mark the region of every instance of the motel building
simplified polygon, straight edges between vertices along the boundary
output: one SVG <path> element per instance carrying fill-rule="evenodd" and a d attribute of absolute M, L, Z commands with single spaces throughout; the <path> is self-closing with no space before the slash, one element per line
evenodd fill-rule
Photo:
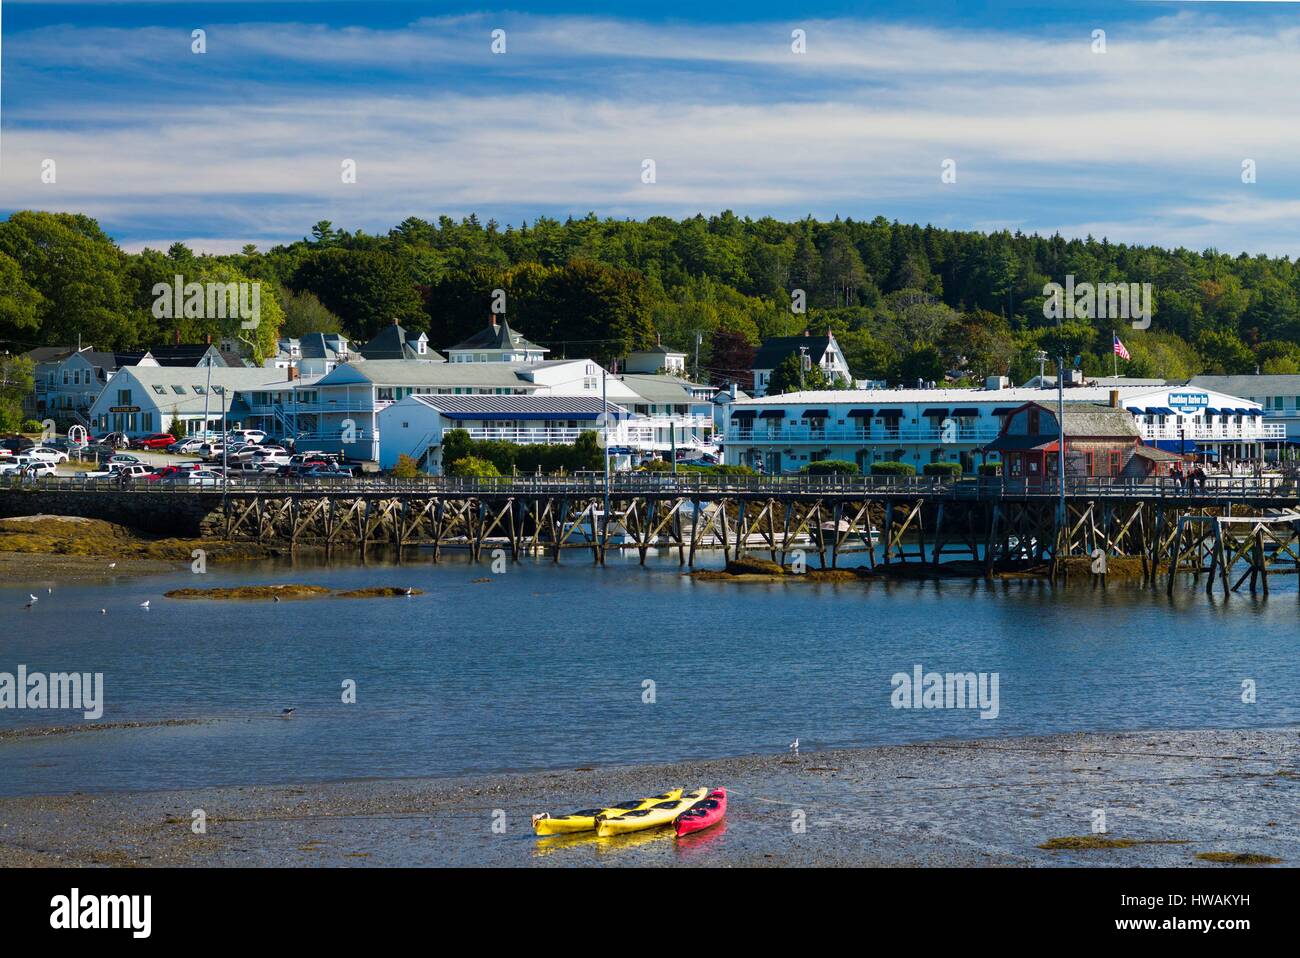
<path fill-rule="evenodd" d="M 646 444 L 652 430 L 620 407 L 592 396 L 574 395 L 461 395 L 411 394 L 378 413 L 379 466 L 390 470 L 404 453 L 416 461 L 423 472 L 440 475 L 444 468 L 441 445 L 446 432 L 463 429 L 474 440 L 487 440 L 522 444 L 574 444 L 583 432 L 594 431 L 607 438 L 613 468 L 627 467 L 634 448 Z"/>
<path fill-rule="evenodd" d="M 898 461 L 912 464 L 919 474 L 928 462 L 959 462 L 968 475 L 982 462 L 1001 462 L 1001 450 L 988 448 L 999 435 L 1006 415 L 1031 402 L 1054 407 L 1058 399 L 1055 388 L 808 390 L 730 403 L 724 442 L 724 462 L 759 469 L 765 474 L 794 473 L 809 462 L 831 459 L 855 462 L 865 474 L 873 462 Z M 1285 427 L 1264 422 L 1259 404 L 1211 390 L 1126 384 L 1098 386 L 1068 385 L 1064 392 L 1066 403 L 1117 404 L 1131 414 L 1143 446 L 1222 462 L 1261 456 L 1266 443 L 1285 441 Z"/>

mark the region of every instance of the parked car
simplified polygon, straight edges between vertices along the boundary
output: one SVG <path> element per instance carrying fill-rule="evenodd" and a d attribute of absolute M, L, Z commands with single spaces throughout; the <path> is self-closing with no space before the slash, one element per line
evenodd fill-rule
<path fill-rule="evenodd" d="M 142 462 L 138 457 L 125 453 L 115 453 L 107 460 L 111 463 L 126 464 L 141 464 Z"/>
<path fill-rule="evenodd" d="M 157 469 L 144 476 L 145 481 L 150 482 L 159 482 L 169 477 L 187 472 L 181 465 L 169 465 Z"/>
<path fill-rule="evenodd" d="M 204 444 L 205 440 L 197 438 L 186 438 L 188 439 L 177 440 L 167 447 L 167 451 L 176 454 L 195 454 Z"/>
<path fill-rule="evenodd" d="M 109 482 L 114 481 L 124 483 L 146 478 L 150 472 L 149 467 L 141 463 L 110 462 L 105 469 L 96 471 L 77 474 L 81 478 Z"/>
<path fill-rule="evenodd" d="M 36 442 L 25 436 L 12 434 L 0 440 L 0 446 L 8 450 L 13 454 L 18 455 L 35 446 Z"/>
<path fill-rule="evenodd" d="M 67 461 L 68 457 L 66 453 L 57 449 L 47 446 L 34 446 L 26 452 L 27 456 L 55 463 Z"/>
<path fill-rule="evenodd" d="M 204 487 L 213 487 L 220 486 L 224 478 L 219 474 L 210 470 L 200 469 L 198 470 L 186 470 L 170 476 L 162 481 L 168 485 L 180 485 Z"/>
<path fill-rule="evenodd" d="M 36 460 L 29 463 L 21 468 L 21 474 L 23 478 L 40 478 L 50 476 L 55 476 L 57 473 L 57 466 L 53 461 L 43 460 Z"/>
<path fill-rule="evenodd" d="M 231 439 L 258 444 L 262 443 L 266 438 L 266 433 L 260 430 L 252 429 L 237 429 L 228 431 L 228 435 Z"/>
<path fill-rule="evenodd" d="M 159 433 L 137 438 L 130 442 L 130 447 L 137 449 L 147 449 L 154 450 L 167 448 L 177 441 L 175 437 L 169 434 L 163 433 Z"/>
<path fill-rule="evenodd" d="M 312 467 L 301 472 L 301 479 L 317 479 L 326 478 L 331 479 L 352 478 L 354 474 L 351 467 L 332 465 Z"/>
<path fill-rule="evenodd" d="M 22 469 L 35 462 L 41 461 L 25 455 L 20 455 L 0 461 L 0 475 L 13 475 L 20 474 Z"/>
<path fill-rule="evenodd" d="M 130 445 L 130 439 L 125 433 L 119 432 L 110 432 L 94 439 L 94 442 L 117 449 L 126 448 Z"/>

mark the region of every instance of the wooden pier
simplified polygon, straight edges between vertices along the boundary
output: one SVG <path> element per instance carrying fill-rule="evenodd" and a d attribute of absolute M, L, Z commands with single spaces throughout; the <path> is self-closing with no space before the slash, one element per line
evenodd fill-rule
<path fill-rule="evenodd" d="M 701 550 L 723 550 L 730 559 L 753 553 L 785 564 L 797 548 L 810 565 L 834 569 L 845 554 L 862 553 L 867 564 L 981 562 L 986 575 L 1010 568 L 1045 565 L 1054 575 L 1063 557 L 1120 557 L 1139 560 L 1145 583 L 1172 582 L 1180 572 L 1221 584 L 1225 591 L 1267 589 L 1269 576 L 1300 573 L 1300 505 L 1294 478 L 1215 479 L 1194 490 L 1172 480 L 1066 479 L 1063 520 L 1059 485 L 989 477 L 961 480 L 938 477 L 732 477 L 634 473 L 614 475 L 607 486 L 601 475 L 551 478 L 465 479 L 243 480 L 211 489 L 143 483 L 124 486 L 67 479 L 0 483 L 0 513 L 64 512 L 139 524 L 142 516 L 155 528 L 182 514 L 201 517 L 199 532 L 227 539 L 330 548 L 427 547 L 436 563 L 448 548 L 467 549 L 472 557 L 545 555 L 558 562 L 567 551 L 587 552 L 599 564 L 611 549 L 635 549 L 643 563 L 651 549 L 674 553 L 683 566 L 693 566 Z"/>

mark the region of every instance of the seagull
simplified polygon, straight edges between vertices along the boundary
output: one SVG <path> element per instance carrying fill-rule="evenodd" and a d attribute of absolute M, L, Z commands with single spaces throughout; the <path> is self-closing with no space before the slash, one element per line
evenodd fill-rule
<path fill-rule="evenodd" d="M 28 594 L 32 604 L 36 603 L 38 601 L 38 597 L 33 594 Z"/>
<path fill-rule="evenodd" d="M 52 587 L 48 588 L 47 589 L 47 594 L 52 594 Z"/>
<path fill-rule="evenodd" d="M 281 716 L 287 719 L 291 717 L 295 713 L 297 709 L 296 707 L 282 709 Z"/>
<path fill-rule="evenodd" d="M 412 587 L 407 587 L 403 594 L 409 597 L 414 595 L 414 591 Z"/>
<path fill-rule="evenodd" d="M 140 604 L 140 608 L 148 610 L 150 606 L 150 600 L 146 600 Z"/>
<path fill-rule="evenodd" d="M 105 609 L 101 609 L 101 615 L 105 615 L 107 614 L 107 610 Z"/>
<path fill-rule="evenodd" d="M 277 603 L 281 601 L 280 597 L 277 595 L 278 596 L 273 596 L 273 601 Z"/>
<path fill-rule="evenodd" d="M 112 562 L 108 564 L 108 568 L 110 569 L 114 569 L 116 567 L 117 563 L 116 562 Z"/>
<path fill-rule="evenodd" d="M 789 746 L 789 750 L 794 754 L 798 754 L 799 746 L 799 740 L 797 736 Z"/>

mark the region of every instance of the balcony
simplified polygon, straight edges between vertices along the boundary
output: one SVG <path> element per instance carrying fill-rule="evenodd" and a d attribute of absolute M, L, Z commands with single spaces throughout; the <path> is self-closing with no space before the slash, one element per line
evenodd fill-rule
<path fill-rule="evenodd" d="M 1197 423 L 1189 425 L 1164 424 L 1166 425 L 1139 424 L 1143 441 L 1170 440 L 1237 442 L 1279 441 L 1286 439 L 1286 424 L 1263 422 L 1257 417 L 1248 417 L 1242 424 L 1213 424 Z"/>
<path fill-rule="evenodd" d="M 565 427 L 553 428 L 480 427 L 464 429 L 473 440 L 501 441 L 519 444 L 572 444 L 585 432 L 598 432 L 598 430 Z M 609 429 L 608 441 L 611 446 L 643 446 L 653 442 L 653 429 L 645 426 L 625 426 Z"/>
<path fill-rule="evenodd" d="M 809 426 L 773 428 L 744 428 L 733 421 L 726 433 L 725 442 L 761 443 L 782 444 L 827 443 L 858 444 L 884 443 L 985 444 L 998 436 L 998 427 L 991 424 L 959 427 L 950 431 L 926 426 L 902 426 L 893 430 L 883 425 L 870 428 L 834 427 L 818 428 Z"/>

